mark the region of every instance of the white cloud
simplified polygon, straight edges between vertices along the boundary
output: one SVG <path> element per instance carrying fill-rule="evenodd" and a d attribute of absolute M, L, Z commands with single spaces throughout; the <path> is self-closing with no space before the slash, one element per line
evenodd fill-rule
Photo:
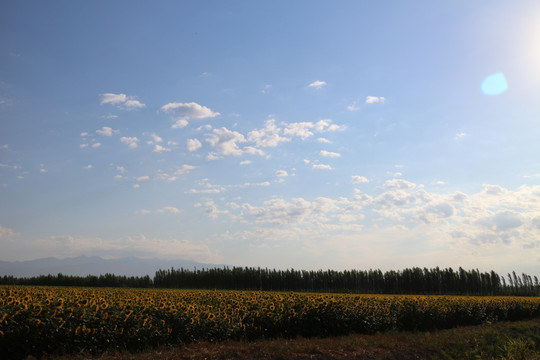
<path fill-rule="evenodd" d="M 186 174 L 190 172 L 196 168 L 195 166 L 185 164 L 176 168 L 175 174 L 179 175 Z"/>
<path fill-rule="evenodd" d="M 123 94 L 122 94 L 105 93 L 100 95 L 101 100 L 101 104 L 114 104 L 112 105 L 121 104 L 128 100 L 127 99 L 127 95 Z"/>
<path fill-rule="evenodd" d="M 177 102 L 173 103 L 169 103 L 161 107 L 162 110 L 166 112 L 174 112 L 184 116 L 188 119 L 197 119 L 212 118 L 220 115 L 220 113 L 212 111 L 211 109 L 205 106 L 200 105 L 194 102 L 186 103 Z"/>
<path fill-rule="evenodd" d="M 248 165 L 252 163 L 252 161 L 250 160 L 246 160 L 242 161 L 238 164 L 243 165 Z"/>
<path fill-rule="evenodd" d="M 84 167 L 86 169 L 92 169 L 94 166 L 90 164 Z"/>
<path fill-rule="evenodd" d="M 310 130 L 313 129 L 315 125 L 311 122 L 299 122 L 297 123 L 292 123 L 286 124 L 286 126 L 284 130 L 284 134 L 287 135 L 297 136 L 303 139 L 303 140 L 309 137 L 314 135 L 314 133 Z"/>
<path fill-rule="evenodd" d="M 124 94 L 105 93 L 100 95 L 101 105 L 106 104 L 116 105 L 122 108 L 127 110 L 131 110 L 140 108 L 144 108 L 146 105 L 142 103 L 135 99 L 135 97 Z"/>
<path fill-rule="evenodd" d="M 316 141 L 327 144 L 331 144 L 332 142 L 329 140 L 325 138 L 321 137 L 320 137 L 316 139 L 318 140 Z"/>
<path fill-rule="evenodd" d="M 323 87 L 327 85 L 328 84 L 324 81 L 316 80 L 308 85 L 309 88 L 321 89 Z"/>
<path fill-rule="evenodd" d="M 126 144 L 130 147 L 133 148 L 137 148 L 138 146 L 139 139 L 136 137 L 122 137 L 121 136 L 120 141 Z"/>
<path fill-rule="evenodd" d="M 122 173 L 124 173 L 126 171 L 125 167 L 121 166 L 116 166 L 116 170 Z"/>
<path fill-rule="evenodd" d="M 468 196 L 466 194 L 459 192 L 454 193 L 456 194 L 451 195 L 450 199 L 453 201 L 458 202 L 463 202 L 468 199 Z"/>
<path fill-rule="evenodd" d="M 148 176 L 139 176 L 141 177 L 137 177 L 136 180 L 139 181 L 147 181 L 151 178 Z"/>
<path fill-rule="evenodd" d="M 302 199 L 294 199 L 294 206 L 288 201 L 277 199 L 267 201 L 263 207 L 259 207 L 248 205 L 235 205 L 231 208 L 242 209 L 246 212 L 235 215 L 242 218 L 247 214 L 255 217 L 258 222 L 270 222 L 283 224 L 305 222 L 320 222 L 328 229 L 333 228 L 337 230 L 341 225 L 327 223 L 331 219 L 340 222 L 351 223 L 365 218 L 366 213 L 377 216 L 381 219 L 408 223 L 427 224 L 444 221 L 454 217 L 457 212 L 455 205 L 463 206 L 465 199 L 456 195 L 444 196 L 425 192 L 422 185 L 411 186 L 412 183 L 405 181 L 396 181 L 394 179 L 387 182 L 382 193 L 374 197 L 355 190 L 356 196 L 351 200 L 344 198 L 333 199 L 319 198 L 312 202 Z M 351 183 L 362 183 L 368 181 L 364 176 L 351 176 Z M 313 168 L 328 169 L 323 165 L 315 164 Z M 319 209 L 314 213 L 314 208 Z"/>
<path fill-rule="evenodd" d="M 169 172 L 166 172 L 162 170 L 158 170 L 155 175 L 154 178 L 158 180 L 161 180 L 171 182 L 178 180 L 178 176 L 185 175 L 183 174 L 188 174 L 197 167 L 194 166 L 185 164 L 169 170 Z M 169 173 L 172 172 L 172 174 Z"/>
<path fill-rule="evenodd" d="M 202 146 L 201 142 L 197 139 L 188 139 L 187 142 L 187 149 L 189 152 L 193 152 L 201 148 Z"/>
<path fill-rule="evenodd" d="M 155 179 L 162 180 L 170 182 L 176 181 L 178 176 L 172 175 L 161 170 L 158 170 L 155 176 Z"/>
<path fill-rule="evenodd" d="M 98 142 L 95 143 L 91 145 L 94 149 L 95 148 L 100 147 L 102 144 Z"/>
<path fill-rule="evenodd" d="M 81 137 L 85 137 L 89 135 L 88 132 L 81 132 L 80 135 Z"/>
<path fill-rule="evenodd" d="M 185 193 L 190 194 L 216 194 L 226 191 L 225 187 L 218 185 L 210 184 L 207 178 L 200 180 L 198 182 L 198 188 L 196 189 L 191 189 L 185 192 Z"/>
<path fill-rule="evenodd" d="M 134 184 L 132 187 L 136 189 L 141 187 L 140 186 L 139 184 L 138 184 Z"/>
<path fill-rule="evenodd" d="M 177 214 L 181 213 L 181 209 L 180 211 L 178 208 L 170 206 L 165 206 L 164 208 L 156 210 L 156 212 L 161 213 L 166 213 Z"/>
<path fill-rule="evenodd" d="M 84 143 L 86 144 L 82 144 L 78 145 L 81 147 L 79 148 L 84 148 L 88 147 L 88 144 Z"/>
<path fill-rule="evenodd" d="M 207 189 L 191 189 L 185 192 L 187 194 L 217 194 L 222 192 L 223 190 L 224 192 L 224 188 L 209 188 Z"/>
<path fill-rule="evenodd" d="M 255 143 L 257 147 L 274 147 L 278 146 L 281 142 L 288 142 L 292 139 L 280 136 L 281 129 L 276 126 L 274 119 L 270 119 L 266 121 L 265 129 L 254 130 L 248 133 L 248 141 Z"/>
<path fill-rule="evenodd" d="M 369 181 L 366 177 L 357 175 L 353 175 L 352 177 L 351 175 L 351 183 L 354 184 L 364 183 L 368 183 Z"/>
<path fill-rule="evenodd" d="M 205 213 L 211 218 L 216 219 L 219 215 L 223 214 L 227 214 L 230 213 L 226 210 L 222 210 L 218 209 L 217 204 L 213 201 L 208 201 L 203 204 L 197 203 L 199 204 L 195 204 L 195 207 L 204 207 L 205 209 Z"/>
<path fill-rule="evenodd" d="M 272 185 L 269 183 L 271 182 L 266 181 L 265 182 L 253 183 L 248 182 L 241 185 L 238 187 L 264 187 Z"/>
<path fill-rule="evenodd" d="M 432 204 L 431 203 L 422 208 L 418 210 L 418 214 L 417 217 L 422 221 L 426 223 L 436 223 L 443 219 L 449 218 L 455 214 L 455 210 L 453 206 L 447 202 L 441 202 Z"/>
<path fill-rule="evenodd" d="M 329 165 L 323 164 L 313 164 L 312 167 L 313 169 L 320 170 L 330 170 L 334 169 Z"/>
<path fill-rule="evenodd" d="M 210 124 L 206 124 L 206 125 L 201 126 L 196 129 L 197 131 L 208 130 L 206 131 L 212 130 L 212 126 Z"/>
<path fill-rule="evenodd" d="M 371 204 L 374 208 L 375 212 L 382 216 L 399 220 L 404 218 L 404 216 L 412 212 L 410 208 L 414 206 L 424 205 L 426 203 L 425 199 L 422 195 L 424 194 L 417 192 L 413 193 L 403 190 L 391 190 L 385 192 L 374 198 Z"/>
<path fill-rule="evenodd" d="M 172 150 L 170 148 L 166 148 L 161 145 L 157 144 L 156 144 L 153 149 L 152 151 L 157 153 L 168 152 Z"/>
<path fill-rule="evenodd" d="M 451 232 L 454 238 L 463 239 L 470 245 L 489 248 L 497 244 L 503 244 L 508 246 L 539 247 L 540 227 L 535 225 L 540 213 L 539 203 L 540 199 L 540 186 L 521 186 L 514 192 L 496 185 L 484 185 L 484 189 L 478 193 L 466 197 L 461 201 L 461 210 L 457 217 L 460 221 L 459 232 Z"/>
<path fill-rule="evenodd" d="M 113 130 L 112 128 L 104 126 L 100 130 L 96 130 L 96 133 L 103 136 L 109 136 L 109 137 L 113 135 L 113 133 L 117 133 L 120 131 L 118 130 Z"/>
<path fill-rule="evenodd" d="M 491 195 L 500 195 L 507 194 L 508 192 L 508 190 L 498 185 L 483 184 L 483 189 L 482 193 L 484 194 Z"/>
<path fill-rule="evenodd" d="M 151 136 L 154 142 L 158 143 L 163 142 L 163 139 L 161 137 L 154 133 L 153 133 L 149 136 Z"/>
<path fill-rule="evenodd" d="M 234 131 L 230 131 L 229 129 L 222 127 L 222 128 L 213 130 L 212 134 L 206 134 L 206 140 L 210 145 L 219 150 L 221 154 L 228 155 L 242 155 L 242 151 L 237 144 L 247 142 L 243 135 L 238 132 Z"/>
<path fill-rule="evenodd" d="M 467 194 L 456 192 L 446 193 L 426 191 L 423 186 L 406 180 L 389 178 L 388 182 L 382 181 L 378 187 L 370 187 L 374 193 L 366 194 L 357 189 L 350 198 L 273 198 L 270 194 L 259 202 L 237 200 L 235 192 L 240 192 L 244 186 L 268 186 L 265 181 L 224 186 L 208 184 L 208 180 L 201 180 L 195 189 L 186 188 L 185 192 L 214 198 L 213 201 L 201 200 L 196 206 L 201 213 L 206 213 L 212 219 L 223 219 L 213 225 L 232 222 L 227 228 L 236 228 L 235 222 L 246 227 L 240 232 L 215 234 L 216 243 L 226 238 L 232 239 L 227 245 L 232 251 L 239 243 L 250 246 L 249 255 L 255 254 L 253 248 L 264 247 L 261 254 L 286 249 L 308 253 L 312 249 L 336 257 L 336 250 L 345 255 L 339 261 L 356 258 L 372 259 L 375 265 L 383 259 L 399 260 L 404 246 L 416 254 L 410 263 L 426 261 L 426 266 L 436 265 L 449 266 L 457 262 L 468 266 L 476 260 L 481 268 L 494 259 L 493 254 L 499 252 L 501 261 L 520 260 L 520 254 L 529 267 L 539 256 L 533 254 L 540 248 L 540 186 L 525 186 L 512 190 L 495 185 L 487 185 L 473 193 Z M 363 183 L 366 179 L 358 174 L 350 177 L 352 183 Z M 369 256 L 361 257 L 366 247 L 370 247 Z M 229 196 L 219 195 L 234 187 Z M 325 261 L 320 254 L 316 259 L 321 263 Z M 399 266 L 411 266 L 405 262 L 400 262 Z M 174 213 L 163 207 L 163 213 Z M 438 257 L 433 249 L 440 253 Z"/>
<path fill-rule="evenodd" d="M 110 114 L 106 115 L 100 117 L 102 118 L 107 119 L 114 119 L 118 118 L 118 115 Z"/>
<path fill-rule="evenodd" d="M 320 153 L 321 156 L 326 157 L 339 157 L 342 155 L 340 154 L 335 152 L 331 152 L 323 150 L 321 150 Z"/>
<path fill-rule="evenodd" d="M 357 106 L 357 101 L 354 101 L 353 103 L 347 106 L 347 110 L 352 111 L 356 111 L 361 109 Z"/>
<path fill-rule="evenodd" d="M 280 170 L 276 171 L 275 175 L 279 177 L 287 177 L 288 175 L 287 171 L 285 170 Z"/>
<path fill-rule="evenodd" d="M 268 94 L 272 88 L 272 85 L 268 84 L 267 84 L 265 85 L 264 85 L 261 91 L 261 93 L 266 94 Z"/>
<path fill-rule="evenodd" d="M 215 185 L 208 182 L 208 179 L 203 179 L 198 182 L 198 188 L 193 188 L 184 192 L 187 194 L 218 194 L 224 192 L 228 189 L 235 188 L 258 187 L 266 187 L 271 185 L 270 181 L 256 182 L 248 182 L 241 184 L 221 186 L 223 185 Z"/>
<path fill-rule="evenodd" d="M 389 188 L 402 189 L 400 190 L 412 189 L 416 187 L 416 184 L 413 183 L 403 179 L 390 179 L 392 180 L 387 180 L 384 185 L 384 187 Z"/>
<path fill-rule="evenodd" d="M 316 131 L 321 132 L 327 132 L 342 131 L 346 129 L 346 125 L 340 125 L 332 124 L 332 120 L 330 119 L 323 119 L 314 124 Z"/>
<path fill-rule="evenodd" d="M 224 127 L 218 129 L 214 129 L 210 126 L 204 127 L 207 131 L 209 128 L 213 132 L 204 134 L 206 140 L 211 146 L 217 150 L 207 154 L 206 160 L 215 160 L 223 158 L 225 156 L 238 156 L 246 154 L 251 154 L 266 155 L 260 148 L 271 147 L 275 147 L 283 143 L 291 141 L 291 136 L 295 136 L 305 139 L 313 135 L 317 132 L 326 132 L 342 130 L 347 127 L 332 124 L 332 120 L 328 119 L 321 120 L 317 122 L 282 123 L 283 127 L 278 127 L 274 119 L 270 119 L 265 122 L 265 127 L 261 129 L 256 129 L 248 132 L 247 137 L 237 131 L 230 130 Z M 200 148 L 200 141 L 193 139 L 189 139 L 187 145 L 188 151 L 194 151 Z M 331 143 L 327 139 L 319 138 L 320 142 Z M 246 145 L 246 143 L 253 143 L 253 145 Z M 203 130 L 202 126 L 197 130 Z M 328 152 L 328 156 L 332 155 Z"/>
<path fill-rule="evenodd" d="M 323 130 L 325 131 L 330 132 L 338 131 L 342 131 L 346 129 L 347 128 L 346 125 L 342 125 L 330 124 L 327 129 Z"/>
<path fill-rule="evenodd" d="M 131 99 L 132 100 L 128 100 L 123 104 L 126 109 L 128 110 L 140 108 L 144 108 L 146 105 L 142 103 L 137 100 Z"/>
<path fill-rule="evenodd" d="M 247 146 L 243 148 L 239 147 L 238 143 L 244 143 L 247 141 L 243 135 L 235 131 L 231 131 L 224 127 L 218 129 L 214 129 L 211 134 L 205 134 L 206 140 L 210 145 L 218 150 L 218 153 L 212 154 L 208 154 L 218 159 L 221 155 L 227 156 L 231 155 L 234 156 L 239 156 L 245 154 L 254 154 L 265 155 L 262 151 L 253 147 Z"/>
<path fill-rule="evenodd" d="M 384 97 L 368 96 L 367 96 L 365 101 L 367 104 L 380 103 L 384 103 L 386 99 Z"/>
<path fill-rule="evenodd" d="M 206 160 L 211 161 L 222 159 L 222 156 L 214 152 L 210 152 L 212 153 L 208 153 L 206 157 Z"/>
<path fill-rule="evenodd" d="M 182 119 L 175 120 L 177 121 L 172 125 L 172 128 L 182 128 L 186 127 L 189 123 L 187 120 L 182 118 Z"/>
<path fill-rule="evenodd" d="M 482 218 L 476 221 L 478 224 L 486 228 L 494 231 L 501 232 L 511 230 L 520 227 L 523 223 L 519 214 L 513 211 L 504 210 L 506 211 L 501 211 L 487 217 Z"/>
<path fill-rule="evenodd" d="M 455 138 L 456 139 L 460 139 L 466 137 L 468 134 L 464 132 L 458 132 L 460 133 L 456 133 Z"/>
<path fill-rule="evenodd" d="M 11 229 L 0 225 L 0 240 L 6 240 L 14 236 L 15 234 L 15 232 Z"/>
<path fill-rule="evenodd" d="M 288 225 L 306 223 L 327 223 L 330 217 L 340 212 L 342 207 L 349 202 L 345 199 L 341 199 L 336 200 L 323 197 L 319 197 L 313 201 L 309 201 L 302 198 L 295 198 L 290 201 L 282 199 L 273 199 L 264 202 L 262 206 L 256 206 L 246 203 L 241 205 L 231 204 L 231 208 L 242 210 L 240 217 L 249 221 L 248 217 L 254 219 L 256 223 L 265 223 L 283 225 Z"/>
<path fill-rule="evenodd" d="M 540 178 L 540 173 L 536 174 L 531 174 L 523 175 L 524 178 Z"/>
<path fill-rule="evenodd" d="M 205 203 L 205 211 L 208 215 L 210 217 L 215 219 L 216 218 L 220 215 L 223 214 L 228 214 L 228 211 L 226 210 L 222 210 L 218 209 L 217 205 L 212 201 L 208 201 L 210 202 Z"/>

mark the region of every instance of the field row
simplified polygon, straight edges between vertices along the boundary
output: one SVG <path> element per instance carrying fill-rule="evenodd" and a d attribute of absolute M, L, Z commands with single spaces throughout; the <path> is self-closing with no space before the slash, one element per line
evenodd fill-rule
<path fill-rule="evenodd" d="M 410 296 L 285 293 L 270 292 L 215 291 L 179 290 L 59 288 L 39 287 L 0 287 L 0 349 L 11 358 L 18 358 L 30 354 L 38 356 L 44 353 L 68 353 L 76 351 L 100 352 L 106 350 L 139 350 L 153 345 L 186 343 L 201 340 L 220 341 L 228 339 L 246 339 L 305 336 L 326 336 L 352 333 L 371 333 L 390 330 L 431 330 L 505 320 L 517 320 L 540 316 L 540 298 L 506 297 Z"/>

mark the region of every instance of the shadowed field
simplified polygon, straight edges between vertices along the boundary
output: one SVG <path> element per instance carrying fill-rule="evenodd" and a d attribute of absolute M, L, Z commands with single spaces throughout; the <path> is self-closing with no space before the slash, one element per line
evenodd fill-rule
<path fill-rule="evenodd" d="M 530 320 L 514 322 L 504 322 L 488 325 L 470 326 L 432 332 L 402 332 L 368 335 L 352 335 L 339 337 L 286 340 L 282 339 L 247 342 L 229 341 L 221 343 L 203 342 L 177 347 L 163 347 L 136 354 L 126 353 L 116 353 L 104 354 L 92 359 L 107 360 L 173 360 L 233 359 L 237 360 L 258 359 L 364 359 L 372 360 L 403 359 L 505 359 L 509 360 L 520 359 L 540 359 L 540 318 Z M 59 360 L 74 359 L 73 355 L 53 358 Z M 80 354 L 75 359 L 89 359 L 89 356 Z"/>

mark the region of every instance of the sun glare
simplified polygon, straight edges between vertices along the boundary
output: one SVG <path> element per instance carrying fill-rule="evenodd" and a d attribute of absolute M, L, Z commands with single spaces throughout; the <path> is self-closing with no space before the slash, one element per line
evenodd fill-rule
<path fill-rule="evenodd" d="M 486 95 L 494 96 L 499 95 L 505 92 L 508 88 L 507 80 L 505 76 L 502 72 L 498 72 L 487 77 L 483 80 L 481 87 L 482 92 Z"/>

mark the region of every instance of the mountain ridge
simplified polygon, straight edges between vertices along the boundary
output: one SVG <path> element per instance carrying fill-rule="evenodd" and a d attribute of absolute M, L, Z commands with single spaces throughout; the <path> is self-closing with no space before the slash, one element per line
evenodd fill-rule
<path fill-rule="evenodd" d="M 65 258 L 47 257 L 24 261 L 0 261 L 0 276 L 29 277 L 44 275 L 56 275 L 60 273 L 64 275 L 80 276 L 95 275 L 101 275 L 107 273 L 123 276 L 148 276 L 153 277 L 156 271 L 161 269 L 180 268 L 192 269 L 193 268 L 208 268 L 226 266 L 224 265 L 202 263 L 190 260 L 180 259 L 176 260 L 153 258 L 140 258 L 132 256 L 113 259 L 105 259 L 98 256 L 91 256 L 81 255 L 81 256 Z"/>

